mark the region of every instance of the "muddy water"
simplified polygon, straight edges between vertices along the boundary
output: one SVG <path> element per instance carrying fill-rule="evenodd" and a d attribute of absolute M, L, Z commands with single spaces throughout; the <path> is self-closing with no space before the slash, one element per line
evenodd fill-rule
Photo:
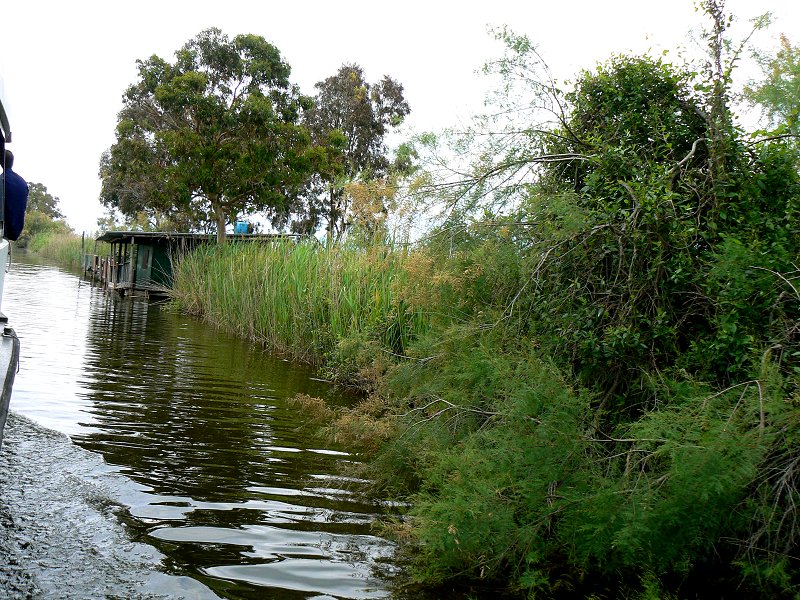
<path fill-rule="evenodd" d="M 0 589 L 9 597 L 78 598 L 264 598 L 281 600 L 390 597 L 380 574 L 390 571 L 391 544 L 373 534 L 369 523 L 392 508 L 362 499 L 363 482 L 340 476 L 355 456 L 346 449 L 311 440 L 303 430 L 304 415 L 286 400 L 299 392 L 325 397 L 331 403 L 353 402 L 305 368 L 264 354 L 245 343 L 157 305 L 106 296 L 73 274 L 17 256 L 8 277 L 3 305 L 21 340 L 22 350 L 0 462 L 0 555 Z"/>

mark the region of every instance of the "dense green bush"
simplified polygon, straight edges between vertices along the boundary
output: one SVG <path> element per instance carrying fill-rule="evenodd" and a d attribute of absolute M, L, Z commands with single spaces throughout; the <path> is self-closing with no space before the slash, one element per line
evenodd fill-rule
<path fill-rule="evenodd" d="M 620 395 L 621 403 L 606 402 L 606 381 L 575 377 L 573 351 L 565 339 L 545 339 L 536 333 L 547 329 L 538 311 L 554 290 L 533 285 L 525 253 L 508 251 L 517 241 L 481 234 L 438 265 L 452 275 L 429 280 L 428 310 L 438 310 L 438 327 L 408 346 L 408 359 L 393 368 L 384 392 L 406 407 L 401 437 L 384 447 L 376 473 L 390 491 L 411 493 L 416 557 L 412 571 L 425 584 L 465 580 L 490 581 L 557 596 L 594 592 L 613 597 L 660 585 L 679 593 L 724 594 L 734 589 L 749 597 L 797 591 L 797 573 L 790 558 L 797 534 L 794 524 L 798 494 L 794 470 L 798 460 L 796 429 L 800 419 L 797 375 L 787 368 L 789 345 L 753 355 L 751 347 L 765 347 L 769 314 L 753 311 L 742 355 L 748 377 L 723 386 L 703 377 L 715 367 L 712 363 L 690 376 L 686 366 L 647 370 L 645 361 L 636 374 L 637 388 Z M 744 270 L 744 294 L 781 295 L 771 273 L 757 270 L 752 278 Z M 470 278 L 463 274 L 480 261 L 486 268 Z M 489 257 L 507 261 L 505 269 L 496 268 Z M 671 356 L 676 364 L 695 349 Z M 575 322 L 571 326 L 591 328 L 593 322 Z M 561 321 L 554 308 L 550 322 Z M 444 297 L 455 302 L 448 312 Z M 647 399 L 638 406 L 630 398 Z"/>
<path fill-rule="evenodd" d="M 30 244 L 31 240 L 37 236 L 51 234 L 68 234 L 72 232 L 68 225 L 62 220 L 55 220 L 45 213 L 37 210 L 27 210 L 25 217 L 25 226 L 16 244 L 19 248 L 25 248 Z"/>
<path fill-rule="evenodd" d="M 384 451 L 383 472 L 412 471 L 403 480 L 423 487 L 412 495 L 418 557 L 413 572 L 419 581 L 489 580 L 548 595 L 599 594 L 606 598 L 668 589 L 680 595 L 792 596 L 800 591 L 796 561 L 797 448 L 800 298 L 795 285 L 800 250 L 798 146 L 779 140 L 748 147 L 705 98 L 684 84 L 689 77 L 656 60 L 619 57 L 578 81 L 569 113 L 550 153 L 580 158 L 550 163 L 517 210 L 506 216 L 487 212 L 471 222 L 451 219 L 409 265 L 436 265 L 414 277 L 404 295 L 412 305 L 435 315 L 433 332 L 408 346 L 409 360 L 391 371 L 386 393 L 407 403 L 406 435 Z"/>

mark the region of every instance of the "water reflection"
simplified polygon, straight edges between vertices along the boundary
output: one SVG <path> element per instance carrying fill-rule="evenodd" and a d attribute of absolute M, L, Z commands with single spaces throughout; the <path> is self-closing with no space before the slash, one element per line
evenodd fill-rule
<path fill-rule="evenodd" d="M 371 569 L 392 554 L 388 542 L 370 534 L 370 522 L 382 508 L 360 500 L 358 480 L 344 485 L 338 476 L 344 463 L 353 459 L 343 447 L 320 447 L 299 433 L 304 416 L 286 400 L 298 392 L 324 396 L 332 402 L 351 402 L 312 376 L 312 371 L 257 352 L 250 345 L 183 316 L 173 314 L 145 302 L 122 300 L 100 293 L 70 274 L 39 264 L 17 261 L 12 270 L 4 304 L 22 338 L 22 360 L 11 409 L 68 434 L 82 447 L 98 453 L 133 481 L 126 503 L 130 507 L 126 518 L 134 536 L 155 546 L 168 558 L 167 571 L 197 578 L 226 598 L 314 598 L 322 594 L 339 598 L 375 598 L 388 596 L 380 584 L 371 578 Z"/>

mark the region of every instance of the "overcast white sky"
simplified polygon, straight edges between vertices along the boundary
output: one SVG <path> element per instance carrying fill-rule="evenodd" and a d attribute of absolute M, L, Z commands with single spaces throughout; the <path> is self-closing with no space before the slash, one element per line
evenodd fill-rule
<path fill-rule="evenodd" d="M 363 66 L 368 81 L 376 81 L 386 73 L 402 83 L 412 110 L 406 125 L 415 131 L 440 130 L 481 109 L 484 91 L 477 69 L 502 50 L 487 33 L 487 27 L 505 25 L 532 38 L 558 78 L 566 79 L 615 53 L 691 45 L 687 32 L 705 23 L 692 0 L 490 0 L 382 2 L 378 0 L 303 1 L 186 0 L 76 0 L 70 1 L 20 0 L 4 1 L 0 15 L 0 67 L 11 118 L 16 169 L 26 180 L 43 183 L 61 202 L 62 211 L 76 231 L 93 231 L 103 211 L 98 201 L 100 185 L 97 175 L 100 154 L 112 144 L 123 90 L 136 79 L 135 60 L 155 54 L 172 61 L 174 51 L 205 28 L 217 26 L 230 36 L 242 33 L 259 34 L 278 47 L 292 68 L 292 79 L 305 93 L 313 94 L 313 84 L 335 73 L 340 64 L 354 62 Z M 759 34 L 758 45 L 770 47 L 781 31 L 800 43 L 800 3 L 796 0 L 728 0 L 728 9 L 742 21 L 768 10 L 774 13 L 777 21 L 768 32 Z"/>

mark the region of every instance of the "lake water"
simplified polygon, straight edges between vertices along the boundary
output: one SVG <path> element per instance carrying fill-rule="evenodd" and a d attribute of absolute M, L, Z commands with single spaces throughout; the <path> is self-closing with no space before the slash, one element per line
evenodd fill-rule
<path fill-rule="evenodd" d="M 6 284 L 3 306 L 21 341 L 21 359 L 11 402 L 11 415 L 0 455 L 0 501 L 15 556 L 9 559 L 33 591 L 45 598 L 263 598 L 281 600 L 388 598 L 387 584 L 377 575 L 391 571 L 392 544 L 372 533 L 372 520 L 393 511 L 388 503 L 364 500 L 365 482 L 343 476 L 354 457 L 347 449 L 310 438 L 302 411 L 288 402 L 297 392 L 320 396 L 337 405 L 354 401 L 314 375 L 313 370 L 268 355 L 253 346 L 185 316 L 164 310 L 161 305 L 107 295 L 76 275 L 16 254 Z"/>

